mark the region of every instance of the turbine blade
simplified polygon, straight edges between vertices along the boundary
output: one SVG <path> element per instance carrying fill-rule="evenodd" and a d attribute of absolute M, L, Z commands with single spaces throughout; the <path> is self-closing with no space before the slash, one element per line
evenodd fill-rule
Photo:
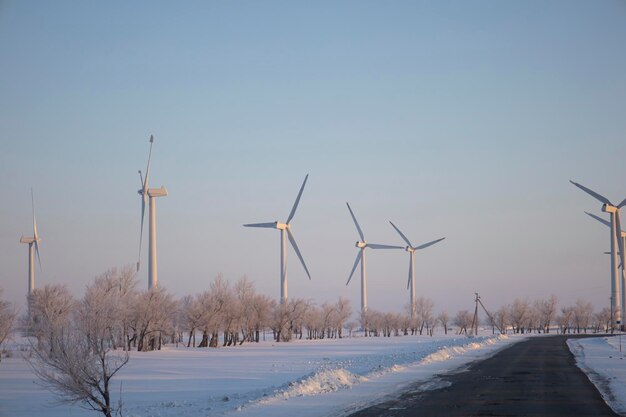
<path fill-rule="evenodd" d="M 361 240 L 361 241 L 365 241 L 364 235 L 352 210 L 348 203 L 346 201 L 346 203 L 356 227 Z"/>
<path fill-rule="evenodd" d="M 389 222 L 398 233 L 409 246 L 411 247 L 413 246 L 405 235 L 390 221 Z"/>
<path fill-rule="evenodd" d="M 359 249 L 359 253 L 358 253 L 353 266 L 348 280 L 346 283 L 346 285 L 348 285 L 358 265 L 362 258 L 362 255 L 363 251 Z"/>
<path fill-rule="evenodd" d="M 143 193 L 142 196 L 141 220 L 140 229 L 140 239 L 139 252 L 137 266 L 137 272 L 139 271 L 140 267 L 141 254 L 142 246 L 143 233 L 143 229 L 145 214 L 145 210 L 147 195 L 146 193 Z"/>
<path fill-rule="evenodd" d="M 40 266 L 40 271 L 42 271 L 41 260 L 40 261 L 39 244 L 38 240 L 37 238 L 34 242 L 35 248 L 35 253 L 38 260 L 39 268 Z"/>
<path fill-rule="evenodd" d="M 288 237 L 290 242 L 293 248 L 301 262 L 308 276 L 310 280 L 312 278 L 311 277 L 300 251 L 292 234 L 291 230 L 287 227 Z"/>
<path fill-rule="evenodd" d="M 414 248 L 416 250 L 424 249 L 425 248 L 435 244 L 445 239 L 445 237 L 438 239 L 421 245 Z"/>
<path fill-rule="evenodd" d="M 38 260 L 39 265 L 41 271 L 42 269 L 39 250 L 39 239 L 37 229 L 35 210 L 34 201 L 34 193 L 32 187 L 31 190 L 31 201 L 33 216 L 33 236 L 35 248 L 35 254 Z"/>
<path fill-rule="evenodd" d="M 626 197 L 618 206 L 618 208 L 621 208 L 626 205 Z"/>
<path fill-rule="evenodd" d="M 597 199 L 602 202 L 607 204 L 612 205 L 610 201 L 605 197 L 597 193 L 582 185 L 570 180 L 571 183 L 584 191 Z"/>
<path fill-rule="evenodd" d="M 591 213 L 585 211 L 585 215 L 586 214 L 600 222 L 609 227 L 611 226 L 609 221 L 606 220 L 598 216 Z"/>
<path fill-rule="evenodd" d="M 367 243 L 366 246 L 367 247 L 374 249 L 404 249 L 404 247 L 402 246 L 387 245 L 379 244 L 375 244 Z"/>
<path fill-rule="evenodd" d="M 33 234 L 35 241 L 38 240 L 37 228 L 36 221 L 35 209 L 34 202 L 34 195 L 32 187 L 31 189 L 31 200 L 33 216 Z"/>
<path fill-rule="evenodd" d="M 261 223 L 245 224 L 242 226 L 247 227 L 251 227 L 270 228 L 275 228 L 276 226 L 276 222 L 271 222 L 267 223 Z"/>
<path fill-rule="evenodd" d="M 624 241 L 621 237 L 621 227 L 620 210 L 617 210 L 615 214 L 616 222 L 616 238 L 618 242 L 619 253 L 621 262 L 622 264 L 626 264 L 626 259 L 624 251 Z"/>
<path fill-rule="evenodd" d="M 301 187 L 298 194 L 291 211 L 286 222 L 288 225 L 294 216 L 297 208 L 306 183 L 308 178 L 308 174 L 307 174 Z"/>
<path fill-rule="evenodd" d="M 144 194 L 147 193 L 148 188 L 149 184 L 148 184 L 150 169 L 151 154 L 153 143 L 154 140 L 152 134 L 150 137 L 150 145 L 149 156 L 147 166 L 146 173 L 143 185 Z"/>
<path fill-rule="evenodd" d="M 407 287 L 407 291 L 410 287 L 411 279 L 411 276 L 412 256 L 409 256 L 409 269 L 408 276 Z"/>

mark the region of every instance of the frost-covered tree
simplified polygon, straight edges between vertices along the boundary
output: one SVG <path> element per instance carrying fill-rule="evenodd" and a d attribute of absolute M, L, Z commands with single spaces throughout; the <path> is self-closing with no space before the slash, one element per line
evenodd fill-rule
<path fill-rule="evenodd" d="M 515 333 L 524 333 L 525 329 L 525 326 L 527 326 L 530 307 L 529 301 L 525 299 L 516 298 L 511 306 L 509 310 L 509 319 Z"/>
<path fill-rule="evenodd" d="M 41 288 L 35 288 L 29 296 L 28 301 L 28 312 L 25 318 L 26 326 L 28 334 L 35 337 L 39 343 L 43 343 L 44 339 L 53 339 L 56 331 L 61 328 L 69 320 L 76 303 L 76 301 L 65 285 L 56 284 L 54 285 L 48 284 Z"/>
<path fill-rule="evenodd" d="M 433 317 L 432 316 L 432 311 L 434 307 L 434 302 L 430 299 L 423 297 L 418 297 L 415 303 L 416 304 L 416 308 L 417 328 L 420 335 L 422 335 L 424 329 L 427 323 L 432 324 Z"/>
<path fill-rule="evenodd" d="M 132 325 L 134 330 L 138 351 L 144 351 L 157 350 L 161 348 L 163 334 L 171 334 L 173 326 L 172 321 L 178 307 L 176 300 L 169 294 L 165 288 L 158 286 L 142 292 L 138 295 L 132 321 Z"/>
<path fill-rule="evenodd" d="M 594 330 L 594 333 L 604 332 L 608 332 L 610 328 L 611 319 L 610 308 L 606 307 L 601 310 L 601 311 L 594 313 L 592 318 Z"/>
<path fill-rule="evenodd" d="M 458 327 L 458 335 L 463 333 L 467 334 L 467 330 L 470 325 L 471 327 L 473 316 L 468 310 L 460 310 L 457 314 L 453 320 L 453 324 Z"/>
<path fill-rule="evenodd" d="M 104 291 L 103 280 L 98 280 L 87 289 L 84 299 L 75 301 L 64 286 L 49 286 L 33 291 L 29 301 L 32 330 L 37 339 L 31 346 L 31 355 L 26 358 L 43 385 L 57 395 L 61 402 L 76 403 L 87 409 L 98 411 L 107 417 L 112 417 L 121 406 L 121 402 L 115 403 L 111 397 L 111 380 L 128 361 L 128 352 L 115 352 L 115 346 L 119 344 L 120 320 L 119 294 L 115 291 Z"/>
<path fill-rule="evenodd" d="M 562 307 L 559 315 L 556 320 L 560 330 L 561 334 L 569 333 L 571 328 L 574 313 L 574 309 L 571 307 Z"/>
<path fill-rule="evenodd" d="M 593 312 L 593 305 L 579 298 L 573 308 L 573 318 L 577 333 L 581 333 L 581 329 L 586 333 L 590 323 Z"/>
<path fill-rule="evenodd" d="M 4 343 L 9 337 L 13 330 L 17 315 L 17 312 L 15 308 L 11 303 L 2 299 L 2 289 L 0 289 L 0 362 L 2 357 L 2 347 Z"/>
<path fill-rule="evenodd" d="M 538 315 L 540 325 L 545 333 L 549 333 L 551 325 L 555 317 L 557 310 L 557 297 L 553 294 L 550 298 L 546 299 L 536 300 L 534 304 L 534 307 Z"/>
<path fill-rule="evenodd" d="M 450 319 L 448 314 L 447 311 L 442 311 L 437 317 L 437 319 L 441 325 L 444 330 L 444 334 L 446 334 L 447 336 L 448 327 Z"/>
<path fill-rule="evenodd" d="M 498 328 L 499 328 L 502 333 L 506 333 L 509 325 L 509 309 L 507 306 L 503 306 L 497 310 L 494 316 L 494 319 Z"/>

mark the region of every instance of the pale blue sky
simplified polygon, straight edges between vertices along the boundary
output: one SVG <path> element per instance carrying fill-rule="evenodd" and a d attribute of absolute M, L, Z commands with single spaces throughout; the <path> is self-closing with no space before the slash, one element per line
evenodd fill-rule
<path fill-rule="evenodd" d="M 157 203 L 159 283 L 179 295 L 201 291 L 219 271 L 233 281 L 246 273 L 262 292 L 278 297 L 278 232 L 243 228 L 245 222 L 285 220 L 305 174 L 311 174 L 292 228 L 314 279 L 309 283 L 292 250 L 288 250 L 289 294 L 293 297 L 312 297 L 320 302 L 342 295 L 359 304 L 358 280 L 344 287 L 355 256 L 357 235 L 344 203 L 349 200 L 369 241 L 402 244 L 387 220 L 393 220 L 415 244 L 444 236 L 448 239 L 416 256 L 417 293 L 434 299 L 437 309 L 471 308 L 473 291 L 480 291 L 487 305 L 496 307 L 518 296 L 533 298 L 554 292 L 566 304 L 581 296 L 600 306 L 609 302 L 608 230 L 584 216 L 583 210 L 599 212 L 600 204 L 568 183 L 570 177 L 618 202 L 626 196 L 623 165 L 626 157 L 626 3 L 618 1 L 430 2 L 202 2 L 181 4 L 150 2 L 0 2 L 0 187 L 0 285 L 9 299 L 22 303 L 27 283 L 26 245 L 19 245 L 19 235 L 31 233 L 29 188 L 34 186 L 44 271 L 37 271 L 36 284 L 67 282 L 77 295 L 93 277 L 110 267 L 137 262 L 140 201 L 137 169 L 145 169 L 149 134 L 155 134 L 151 185 L 165 185 L 171 194 Z M 408 253 L 372 251 L 368 255 L 369 306 L 379 309 L 398 309 L 408 301 L 406 282 Z M 148 281 L 146 269 L 139 272 L 142 286 Z"/>

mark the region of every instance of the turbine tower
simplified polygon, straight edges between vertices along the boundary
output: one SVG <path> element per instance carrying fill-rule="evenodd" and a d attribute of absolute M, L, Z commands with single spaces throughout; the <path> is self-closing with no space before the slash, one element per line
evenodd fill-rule
<path fill-rule="evenodd" d="M 346 203 L 359 235 L 360 240 L 355 243 L 355 246 L 360 249 L 355 261 L 348 280 L 345 285 L 348 285 L 359 263 L 361 264 L 361 314 L 363 315 L 367 310 L 367 299 L 366 276 L 365 248 L 378 249 L 402 249 L 402 246 L 396 246 L 379 244 L 369 243 L 365 240 L 362 230 L 348 203 Z"/>
<path fill-rule="evenodd" d="M 29 264 L 28 273 L 28 295 L 30 295 L 34 289 L 34 261 L 35 253 L 37 258 L 41 272 L 41 264 L 39 252 L 39 244 L 40 240 L 37 231 L 35 212 L 34 203 L 34 198 L 32 188 L 31 190 L 31 199 L 33 215 L 33 237 L 28 237 L 22 236 L 20 239 L 20 243 L 28 244 L 28 266 Z"/>
<path fill-rule="evenodd" d="M 405 235 L 390 221 L 390 223 L 393 227 L 407 244 L 405 249 L 410 255 L 410 261 L 408 279 L 407 286 L 407 290 L 410 285 L 410 299 L 411 315 L 411 319 L 414 319 L 416 315 L 415 292 L 414 275 L 414 256 L 416 251 L 419 250 L 424 249 L 437 243 L 445 239 L 445 237 L 420 245 L 414 247 Z"/>
<path fill-rule="evenodd" d="M 626 317 L 626 304 L 624 301 L 626 285 L 626 276 L 624 272 L 625 265 L 621 250 L 618 254 L 621 258 L 620 267 L 622 279 L 620 281 L 620 292 L 622 295 L 621 313 L 622 317 Z M 611 223 L 608 221 L 600 217 L 588 212 L 585 212 L 586 214 L 600 222 L 610 228 L 611 228 Z M 622 248 L 626 247 L 626 232 L 619 230 L 620 237 L 618 237 L 622 242 Z M 611 252 L 604 252 L 607 254 L 611 254 Z"/>
<path fill-rule="evenodd" d="M 601 210 L 610 214 L 610 241 L 611 263 L 611 312 L 615 311 L 613 325 L 623 326 L 622 320 L 623 318 L 622 313 L 624 306 L 626 306 L 624 290 L 620 290 L 620 280 L 618 279 L 617 250 L 619 246 L 619 252 L 624 265 L 624 243 L 622 239 L 617 237 L 617 231 L 621 231 L 620 209 L 626 204 L 626 199 L 617 205 L 612 204 L 607 198 L 575 182 L 570 180 L 571 183 L 603 203 Z M 622 277 L 621 281 L 624 281 L 624 271 L 622 271 Z"/>
<path fill-rule="evenodd" d="M 144 178 L 140 169 L 139 172 L 142 188 L 138 191 L 142 198 L 141 219 L 139 257 L 137 264 L 137 272 L 140 268 L 141 253 L 143 234 L 143 227 L 145 214 L 146 200 L 149 199 L 149 255 L 148 278 L 148 288 L 151 289 L 157 286 L 158 282 L 157 269 L 156 238 L 156 215 L 155 198 L 169 195 L 164 186 L 157 188 L 149 188 L 149 183 L 150 163 L 152 147 L 154 140 L 152 134 L 149 141 L 150 145 L 149 155 L 145 177 Z"/>
<path fill-rule="evenodd" d="M 290 223 L 294 216 L 297 208 L 306 183 L 309 175 L 307 174 L 297 196 L 297 197 L 286 222 L 282 223 L 278 221 L 265 223 L 244 224 L 243 227 L 250 227 L 271 228 L 280 230 L 280 273 L 281 285 L 280 304 L 286 304 L 288 293 L 286 263 L 286 234 L 290 242 L 299 259 L 309 279 L 312 279 L 291 231 L 291 227 Z"/>

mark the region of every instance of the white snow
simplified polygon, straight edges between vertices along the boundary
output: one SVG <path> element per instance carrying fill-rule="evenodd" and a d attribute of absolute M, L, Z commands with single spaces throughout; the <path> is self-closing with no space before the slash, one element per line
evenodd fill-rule
<path fill-rule="evenodd" d="M 416 383 L 416 390 L 438 389 L 442 386 L 435 376 L 461 367 L 472 361 L 488 356 L 522 338 L 503 336 L 483 336 L 476 338 L 451 336 L 410 336 L 370 338 L 361 337 L 311 341 L 299 340 L 288 343 L 265 342 L 228 348 L 209 349 L 167 347 L 160 351 L 144 353 L 132 352 L 130 361 L 114 380 L 115 402 L 119 396 L 121 383 L 124 415 L 128 417 L 213 416 L 255 416 L 260 415 L 308 417 L 315 416 L 344 415 L 382 399 Z M 35 415 L 58 416 L 96 416 L 96 412 L 83 410 L 77 405 L 55 405 L 55 396 L 37 385 L 35 376 L 17 351 L 12 357 L 3 359 L 0 365 L 0 416 L 26 417 Z"/>
<path fill-rule="evenodd" d="M 575 357 L 577 364 L 587 375 L 597 388 L 606 402 L 618 414 L 626 416 L 626 334 L 613 336 L 579 339 L 568 339 L 567 343 Z"/>

